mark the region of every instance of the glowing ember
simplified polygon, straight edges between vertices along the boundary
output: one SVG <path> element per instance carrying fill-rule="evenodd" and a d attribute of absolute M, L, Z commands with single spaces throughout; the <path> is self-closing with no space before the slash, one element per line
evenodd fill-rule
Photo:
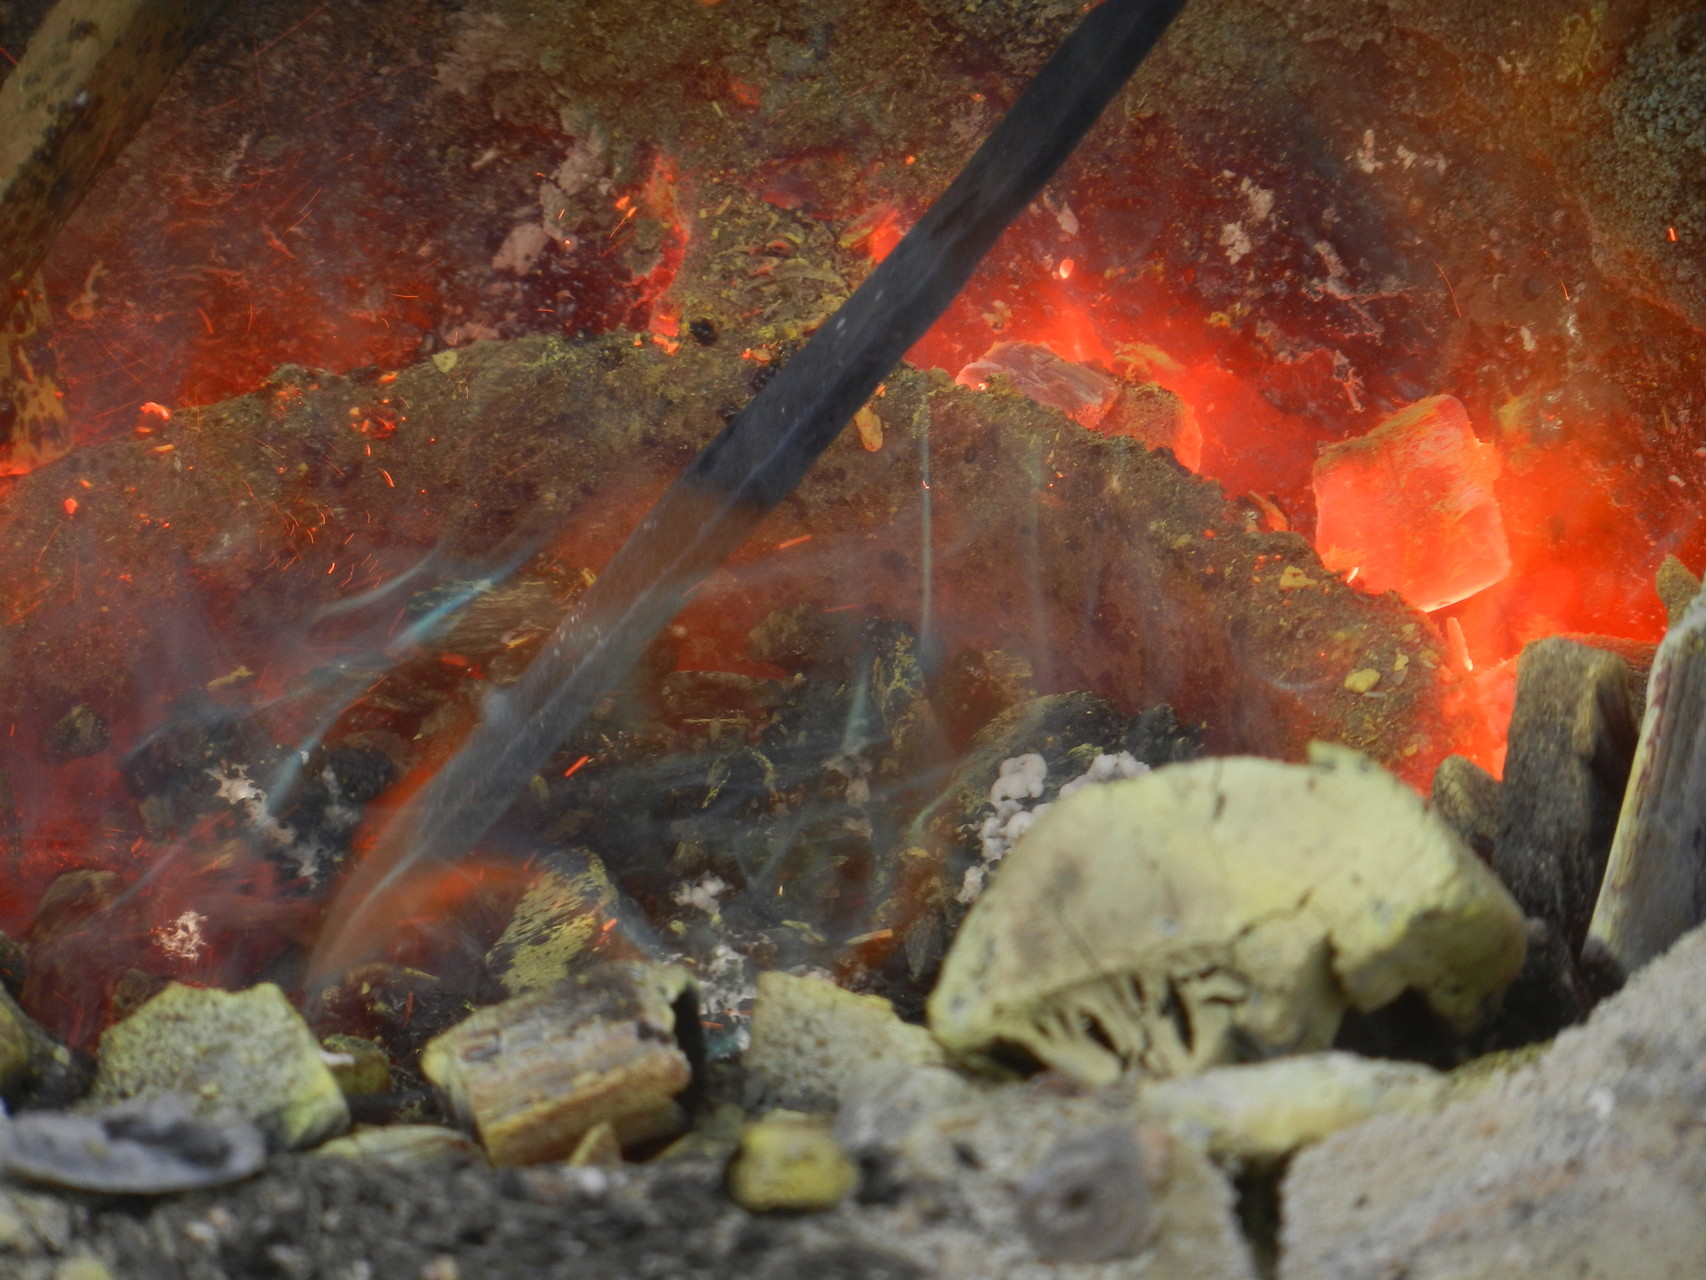
<path fill-rule="evenodd" d="M 1435 396 L 1393 414 L 1365 436 L 1327 449 L 1316 463 L 1313 482 L 1318 512 L 1316 542 L 1325 566 L 1334 571 L 1353 573 L 1372 593 L 1396 589 L 1421 610 L 1432 611 L 1461 600 L 1507 577 L 1512 564 L 1494 485 L 1500 467 L 1494 450 L 1476 438 L 1462 404 L 1452 396 Z"/>

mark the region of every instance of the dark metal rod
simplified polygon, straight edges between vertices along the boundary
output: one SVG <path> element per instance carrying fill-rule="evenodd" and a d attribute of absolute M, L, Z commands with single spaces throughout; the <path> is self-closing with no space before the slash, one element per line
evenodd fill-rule
<path fill-rule="evenodd" d="M 488 694 L 480 722 L 454 756 L 381 833 L 367 860 L 335 898 L 309 969 L 311 984 L 361 959 L 384 894 L 422 859 L 452 860 L 463 855 L 496 823 L 530 779 L 681 608 L 688 592 L 722 564 L 767 513 L 784 498 L 904 354 L 951 303 L 1000 234 L 1054 174 L 1183 6 L 1184 0 L 1103 0 L 1066 39 L 943 195 L 837 311 L 660 498 L 513 687 Z"/>

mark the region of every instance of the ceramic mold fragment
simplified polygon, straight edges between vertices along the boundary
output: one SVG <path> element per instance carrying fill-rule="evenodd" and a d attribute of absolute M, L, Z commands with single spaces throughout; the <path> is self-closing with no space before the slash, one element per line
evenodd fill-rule
<path fill-rule="evenodd" d="M 1157 1076 L 1185 1075 L 1220 1062 L 1327 1048 L 1347 1007 L 1373 1011 L 1413 988 L 1444 1018 L 1467 1029 L 1521 970 L 1524 952 L 1524 918 L 1511 896 L 1412 791 L 1353 750 L 1316 745 L 1306 767 L 1245 756 L 1175 764 L 1136 779 L 1085 789 L 1053 807 L 1017 846 L 959 931 L 929 1003 L 930 1027 L 950 1054 L 972 1063 L 992 1063 L 1014 1047 L 1089 1084 L 1109 1083 L 1129 1068 Z"/>
<path fill-rule="evenodd" d="M 695 987 L 686 971 L 666 965 L 627 961 L 590 968 L 547 990 L 530 992 L 481 1010 L 428 1043 L 421 1055 L 421 1072 L 442 1091 L 456 1116 L 476 1131 L 493 1165 L 517 1166 L 570 1156 L 587 1131 L 608 1121 L 625 1146 L 678 1131 L 686 1118 L 680 1096 L 689 1091 L 701 1051 Z"/>

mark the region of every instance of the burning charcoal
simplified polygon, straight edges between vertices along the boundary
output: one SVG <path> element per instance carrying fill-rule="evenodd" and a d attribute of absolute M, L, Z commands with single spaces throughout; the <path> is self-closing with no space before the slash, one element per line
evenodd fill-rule
<path fill-rule="evenodd" d="M 464 1017 L 469 1006 L 473 983 L 459 985 L 418 969 L 376 961 L 350 970 L 336 986 L 325 988 L 320 994 L 320 1011 L 315 1023 L 324 1034 L 348 1034 L 379 1041 L 388 1048 L 395 1062 L 411 1061 L 425 1042 Z"/>
<path fill-rule="evenodd" d="M 1055 408 L 1087 427 L 1096 427 L 1113 403 L 1120 385 L 1112 378 L 1086 365 L 1062 359 L 1046 347 L 1031 342 L 1001 342 L 994 344 L 978 360 L 964 366 L 954 380 L 961 385 L 981 390 L 997 375 L 1003 376 L 1012 390 L 1040 404 Z"/>
<path fill-rule="evenodd" d="M 1354 574 L 1368 592 L 1397 590 L 1420 610 L 1430 611 L 1463 599 L 1505 578 L 1511 567 L 1500 508 L 1493 487 L 1499 465 L 1492 447 L 1477 440 L 1462 404 L 1452 396 L 1434 396 L 1393 414 L 1364 436 L 1327 448 L 1316 462 L 1313 481 L 1318 513 L 1316 543 L 1327 570 Z"/>
<path fill-rule="evenodd" d="M 1422 1111 L 1439 1103 L 1447 1090 L 1447 1075 L 1419 1063 L 1383 1061 L 1341 1051 L 1289 1057 L 1265 1063 L 1217 1067 L 1196 1076 L 1147 1084 L 1140 1093 L 1140 1110 L 1148 1117 L 1199 1137 L 1213 1156 L 1230 1163 L 1279 1161 L 1305 1146 L 1384 1111 Z"/>
<path fill-rule="evenodd" d="M 858 1168 L 836 1141 L 825 1121 L 797 1112 L 777 1110 L 748 1125 L 741 1134 L 739 1147 L 728 1169 L 728 1189 L 734 1201 L 751 1212 L 809 1212 L 832 1209 L 853 1191 L 859 1180 Z"/>
<path fill-rule="evenodd" d="M 1676 939 L 1706 918 L 1706 720 L 1706 600 L 1696 597 L 1679 625 L 1671 628 L 1655 656 L 1634 760 L 1588 936 L 1588 949 L 1607 959 L 1626 976 L 1667 949 Z"/>
<path fill-rule="evenodd" d="M 528 1165 L 567 1156 L 595 1124 L 610 1121 L 624 1147 L 680 1131 L 701 1053 L 693 982 L 683 970 L 668 966 L 631 962 L 586 969 L 551 990 L 528 993 L 482 1010 L 428 1044 L 421 1057 L 422 1072 L 443 1092 L 456 1116 L 475 1131 L 494 1166 Z"/>
<path fill-rule="evenodd" d="M 5 934 L 0 932 L 0 989 L 15 997 L 20 994 L 27 976 L 27 955 L 23 946 Z"/>
<path fill-rule="evenodd" d="M 576 966 L 609 937 L 617 917 L 617 893 L 599 859 L 584 850 L 558 851 L 544 857 L 540 872 L 517 904 L 509 925 L 485 957 L 488 972 L 509 996 L 548 990 L 566 979 Z"/>
<path fill-rule="evenodd" d="M 277 986 L 265 983 L 237 993 L 172 984 L 129 1017 L 103 1034 L 93 1101 L 105 1103 L 177 1093 L 193 1098 L 197 1117 L 214 1120 L 237 1115 L 258 1125 L 274 1148 L 290 1150 L 312 1146 L 348 1126 L 348 1108 L 317 1040 Z"/>
<path fill-rule="evenodd" d="M 104 719 L 87 704 L 77 703 L 48 730 L 48 752 L 56 760 L 66 760 L 94 755 L 105 749 L 110 739 L 110 730 Z"/>
<path fill-rule="evenodd" d="M 1140 762 L 1152 768 L 1197 759 L 1203 755 L 1204 725 L 1184 725 L 1171 705 L 1163 703 L 1143 711 L 1128 726 L 1124 740 L 1124 748 Z"/>
<path fill-rule="evenodd" d="M 782 701 L 777 682 L 736 673 L 716 671 L 675 671 L 664 677 L 657 690 L 665 721 L 677 726 L 702 728 L 713 745 L 726 734 L 737 740 L 756 738 Z"/>
<path fill-rule="evenodd" d="M 1528 914 L 1552 924 L 1572 950 L 1578 950 L 1587 933 L 1613 837 L 1635 747 L 1636 731 L 1626 663 L 1618 656 L 1556 637 L 1526 645 L 1521 656 L 1492 866 Z"/>
<path fill-rule="evenodd" d="M 1152 1200 L 1144 1158 L 1136 1134 L 1129 1127 L 1112 1125 L 1066 1135 L 1025 1178 L 1018 1191 L 1019 1217 L 1026 1236 L 1043 1261 L 1071 1263 L 1100 1262 L 1131 1255 L 1152 1224 Z"/>
<path fill-rule="evenodd" d="M 414 1124 L 395 1124 L 380 1127 L 362 1126 L 347 1135 L 330 1140 L 314 1149 L 313 1156 L 350 1159 L 395 1168 L 449 1170 L 485 1165 L 485 1155 L 479 1146 L 461 1132 L 438 1125 Z"/>
<path fill-rule="evenodd" d="M 266 1139 L 257 1125 L 241 1120 L 216 1124 L 195 1116 L 189 1099 L 179 1094 L 163 1094 L 152 1098 L 122 1103 L 89 1113 L 31 1112 L 0 1123 L 0 1171 L 12 1177 L 71 1189 L 118 1194 L 163 1194 L 228 1183 L 250 1176 L 266 1162 Z"/>
<path fill-rule="evenodd" d="M 774 1105 L 805 1111 L 832 1111 L 838 1107 L 848 1080 L 875 1068 L 942 1064 L 942 1052 L 924 1029 L 901 1021 L 888 1001 L 876 996 L 854 994 L 820 978 L 771 971 L 759 975 L 751 1026 L 751 1043 L 742 1060 L 752 1103 Z"/>
<path fill-rule="evenodd" d="M 1037 697 L 1032 663 L 1023 656 L 1000 649 L 978 651 L 966 650 L 954 655 L 941 680 L 941 691 L 938 698 L 947 731 L 956 748 L 963 750 L 979 732 L 998 715 Z"/>
<path fill-rule="evenodd" d="M 1467 758 L 1453 755 L 1445 758 L 1436 771 L 1430 793 L 1430 806 L 1482 860 L 1491 863 L 1498 828 L 1501 783 Z"/>
<path fill-rule="evenodd" d="M 1446 1021 L 1467 1031 L 1522 968 L 1522 913 L 1493 876 L 1404 785 L 1349 749 L 1320 745 L 1306 767 L 1238 756 L 1167 766 L 1138 779 L 1085 788 L 1050 809 L 1018 844 L 958 932 L 929 1003 L 930 1027 L 949 1052 L 963 1060 L 993 1064 L 1015 1048 L 1088 1084 L 1110 1083 L 1127 1069 L 1162 1076 L 1182 1074 L 1247 1055 L 1307 1051 L 1329 1045 L 1346 1007 L 1374 1011 L 1413 989 Z"/>
<path fill-rule="evenodd" d="M 1616 988 L 1603 990 L 1596 986 L 1597 975 L 1578 958 L 1577 950 L 1567 943 L 1556 928 L 1545 921 L 1531 918 L 1526 922 L 1527 944 L 1523 969 L 1504 994 L 1495 1017 L 1472 1042 L 1473 1050 L 1480 1053 L 1519 1048 L 1551 1039 L 1563 1029 L 1583 1021 L 1598 999 Z"/>
<path fill-rule="evenodd" d="M 749 652 L 755 661 L 770 663 L 791 672 L 809 672 L 826 665 L 836 668 L 843 666 L 852 651 L 844 625 L 818 608 L 803 606 L 790 609 L 774 611 L 749 633 Z"/>

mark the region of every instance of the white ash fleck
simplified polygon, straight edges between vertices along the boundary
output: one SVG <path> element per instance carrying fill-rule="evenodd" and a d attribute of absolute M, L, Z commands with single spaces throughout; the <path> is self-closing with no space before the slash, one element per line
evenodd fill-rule
<path fill-rule="evenodd" d="M 721 1057 L 745 1052 L 751 1043 L 750 1020 L 757 993 L 754 973 L 747 958 L 726 943 L 717 943 L 707 960 L 697 966 L 701 1023 L 715 1033 L 712 1057 Z"/>
<path fill-rule="evenodd" d="M 207 946 L 202 927 L 208 917 L 191 909 L 187 909 L 168 924 L 156 926 L 150 930 L 156 946 L 167 956 L 192 962 L 199 959 Z"/>
<path fill-rule="evenodd" d="M 999 767 L 998 776 L 989 793 L 989 802 L 996 806 L 1008 799 L 1019 800 L 1041 796 L 1046 781 L 1047 769 L 1045 758 L 1035 752 L 1003 760 Z"/>
<path fill-rule="evenodd" d="M 1240 223 L 1227 223 L 1222 226 L 1218 242 L 1224 249 L 1229 263 L 1234 264 L 1252 252 L 1253 244 L 1245 228 Z"/>
<path fill-rule="evenodd" d="M 693 907 L 714 918 L 718 916 L 720 909 L 719 897 L 730 889 L 729 884 L 715 874 L 705 874 L 696 884 L 680 886 L 671 896 L 676 905 Z"/>
<path fill-rule="evenodd" d="M 978 826 L 981 862 L 967 869 L 957 899 L 966 905 L 978 900 L 996 864 L 1013 848 L 1053 800 L 1027 805 L 1024 801 L 1041 799 L 1047 791 L 1047 763 L 1040 754 L 1030 753 L 1003 760 L 989 794 L 989 811 Z M 1084 773 L 1061 784 L 1053 799 L 1065 798 L 1083 787 L 1136 777 L 1150 770 L 1128 751 L 1098 754 Z"/>
<path fill-rule="evenodd" d="M 247 825 L 255 835 L 291 862 L 297 874 L 309 880 L 320 875 L 329 853 L 317 840 L 302 841 L 296 829 L 279 821 L 269 809 L 267 793 L 248 777 L 247 765 L 222 764 L 204 771 L 218 784 L 217 796 L 244 812 Z M 340 798 L 337 785 L 329 770 L 322 776 L 330 788 L 334 806 Z M 359 811 L 350 809 L 351 829 L 360 818 Z"/>

